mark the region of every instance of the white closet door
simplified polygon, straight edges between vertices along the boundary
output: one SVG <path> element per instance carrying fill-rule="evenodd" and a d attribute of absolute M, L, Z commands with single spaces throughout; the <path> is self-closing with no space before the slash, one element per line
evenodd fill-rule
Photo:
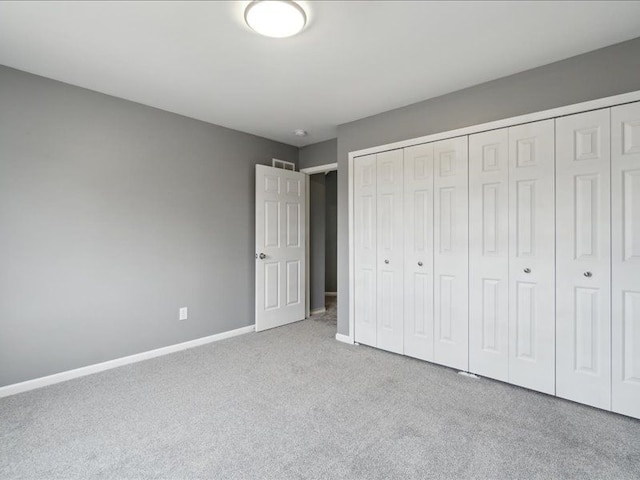
<path fill-rule="evenodd" d="M 396 150 L 377 154 L 377 317 L 377 348 L 403 354 L 403 280 L 403 235 L 404 229 L 403 212 L 403 150 Z"/>
<path fill-rule="evenodd" d="M 508 366 L 509 322 L 508 299 L 509 255 L 508 249 L 509 191 L 508 129 L 502 129 L 469 136 L 469 330 L 469 371 L 503 381 L 508 381 Z"/>
<path fill-rule="evenodd" d="M 610 109 L 605 109 L 556 119 L 556 392 L 558 396 L 604 409 L 611 409 L 610 285 Z"/>
<path fill-rule="evenodd" d="M 555 241 L 554 226 L 554 119 L 509 128 L 509 240 L 510 244 L 509 275 L 509 383 L 551 394 L 555 394 L 555 292 L 554 275 L 555 271 L 554 246 Z"/>
<path fill-rule="evenodd" d="M 434 361 L 441 364 L 468 371 L 468 159 L 467 136 L 434 143 L 434 320 L 435 324 Z"/>
<path fill-rule="evenodd" d="M 429 361 L 433 361 L 433 343 L 434 339 L 433 304 L 433 144 L 427 144 L 404 149 L 404 188 L 405 230 L 404 266 L 405 277 L 404 288 L 405 292 L 404 311 L 404 354 L 413 357 Z"/>
<path fill-rule="evenodd" d="M 612 288 L 612 411 L 640 418 L 640 102 L 612 108 Z"/>
<path fill-rule="evenodd" d="M 376 242 L 377 237 L 376 192 L 376 155 L 354 158 L 354 255 L 355 299 L 355 341 L 359 343 L 376 346 L 377 330 L 377 294 L 376 279 L 377 265 Z"/>

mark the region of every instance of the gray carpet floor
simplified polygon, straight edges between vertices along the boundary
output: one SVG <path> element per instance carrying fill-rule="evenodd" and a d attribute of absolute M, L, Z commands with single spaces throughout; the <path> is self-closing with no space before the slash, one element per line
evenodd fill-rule
<path fill-rule="evenodd" d="M 270 331 L 246 335 L 10 397 L 0 400 L 0 479 L 106 478 L 227 479 L 294 479 L 507 478 L 640 479 L 640 421 L 602 411 L 486 379 L 472 380 L 449 369 L 362 346 L 350 346 L 335 341 L 335 307 L 328 314 Z"/>

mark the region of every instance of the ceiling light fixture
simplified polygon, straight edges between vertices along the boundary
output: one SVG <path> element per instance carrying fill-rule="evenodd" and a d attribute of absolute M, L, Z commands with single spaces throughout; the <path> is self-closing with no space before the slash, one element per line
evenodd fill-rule
<path fill-rule="evenodd" d="M 245 8 L 245 21 L 252 29 L 258 33 L 269 37 L 280 38 L 290 37 L 298 33 L 304 28 L 307 19 L 304 10 L 296 2 L 289 0 L 254 0 Z"/>
<path fill-rule="evenodd" d="M 303 137 L 307 135 L 307 131 L 303 129 L 297 129 L 293 132 L 295 136 L 302 137 Z"/>

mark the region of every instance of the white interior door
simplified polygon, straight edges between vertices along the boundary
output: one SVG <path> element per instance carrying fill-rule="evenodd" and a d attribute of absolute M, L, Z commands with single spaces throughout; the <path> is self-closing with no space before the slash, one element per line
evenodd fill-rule
<path fill-rule="evenodd" d="M 256 332 L 294 322 L 305 318 L 306 242 L 306 213 L 305 174 L 261 165 L 256 165 Z"/>
<path fill-rule="evenodd" d="M 554 138 L 554 119 L 509 128 L 509 240 L 510 244 L 509 275 L 509 382 L 524 387 L 550 394 L 555 394 L 555 261 L 554 160 L 555 151 Z"/>
<path fill-rule="evenodd" d="M 405 212 L 404 285 L 404 354 L 413 357 L 433 362 L 434 329 L 433 280 L 433 144 L 425 144 L 404 149 L 404 208 Z"/>
<path fill-rule="evenodd" d="M 377 196 L 376 167 L 376 154 L 354 158 L 353 174 L 354 228 L 354 294 L 355 338 L 356 342 L 372 346 L 377 346 L 377 289 L 376 285 L 377 267 L 377 217 L 376 210 Z"/>
<path fill-rule="evenodd" d="M 434 361 L 447 366 L 468 371 L 468 161 L 467 136 L 434 142 L 434 312 L 435 318 Z"/>
<path fill-rule="evenodd" d="M 556 348 L 556 394 L 561 397 L 605 409 L 611 409 L 610 287 L 610 109 L 604 109 L 556 119 Z"/>
<path fill-rule="evenodd" d="M 376 167 L 377 189 L 377 333 L 377 348 L 403 354 L 403 302 L 404 298 L 403 287 L 403 246 L 404 231 L 403 210 L 403 150 L 396 150 L 378 154 Z"/>
<path fill-rule="evenodd" d="M 469 284 L 469 371 L 503 381 L 508 381 L 508 363 L 509 325 L 508 296 L 509 258 L 508 245 L 509 191 L 508 128 L 473 135 L 469 137 Z"/>
<path fill-rule="evenodd" d="M 612 411 L 640 418 L 640 102 L 614 108 L 612 114 L 612 261 Z"/>

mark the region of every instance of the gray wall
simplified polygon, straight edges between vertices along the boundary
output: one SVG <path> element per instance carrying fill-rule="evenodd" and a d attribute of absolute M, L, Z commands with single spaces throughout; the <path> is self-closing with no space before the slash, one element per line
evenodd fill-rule
<path fill-rule="evenodd" d="M 307 146 L 300 148 L 299 159 L 299 168 L 302 169 L 316 166 L 329 164 L 337 162 L 337 139 L 332 139 Z"/>
<path fill-rule="evenodd" d="M 337 171 L 331 171 L 325 177 L 325 203 L 326 207 L 325 222 L 325 292 L 337 292 Z"/>
<path fill-rule="evenodd" d="M 325 304 L 324 287 L 325 283 L 325 177 L 324 173 L 316 174 L 310 176 L 310 195 L 309 193 L 310 206 L 309 210 L 310 214 L 310 243 L 309 247 L 310 281 L 310 308 L 312 311 L 324 308 Z"/>
<path fill-rule="evenodd" d="M 640 37 L 632 40 L 558 62 L 391 111 L 338 126 L 338 259 L 339 263 L 338 278 L 338 333 L 347 334 L 349 330 L 348 271 L 348 153 L 360 149 L 524 114 L 628 92 L 640 90 Z"/>
<path fill-rule="evenodd" d="M 271 157 L 296 162 L 299 149 L 0 66 L 0 386 L 38 377 L 250 325 L 254 322 L 254 164 L 270 164 Z M 178 307 L 189 306 L 189 320 L 178 322 Z"/>

